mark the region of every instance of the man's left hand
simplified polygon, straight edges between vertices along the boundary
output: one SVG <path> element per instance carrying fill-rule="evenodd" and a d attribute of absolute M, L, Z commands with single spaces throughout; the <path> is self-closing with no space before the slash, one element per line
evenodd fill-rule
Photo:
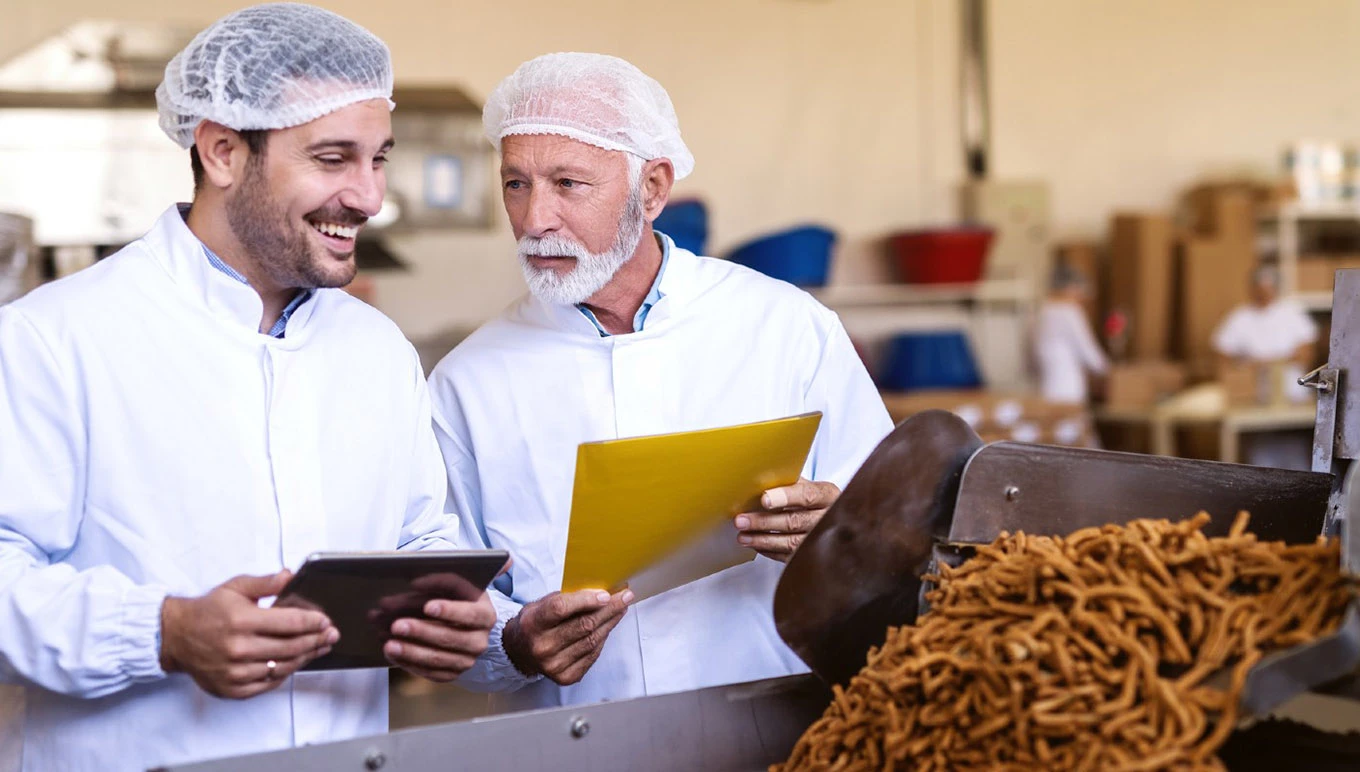
<path fill-rule="evenodd" d="M 463 583 L 458 589 L 442 586 L 416 587 L 432 594 L 448 596 L 431 599 L 422 608 L 425 618 L 408 617 L 398 619 L 389 627 L 393 638 L 384 644 L 384 654 L 392 664 L 415 675 L 437 682 L 453 681 L 471 667 L 488 646 L 489 633 L 497 621 L 496 610 L 485 591 L 472 595 L 470 585 Z M 430 585 L 462 582 L 460 577 L 441 576 Z M 473 601 L 459 598 L 476 597 Z"/>
<path fill-rule="evenodd" d="M 772 559 L 786 563 L 806 536 L 817 524 L 827 509 L 839 496 L 840 490 L 834 483 L 801 479 L 794 485 L 766 490 L 761 499 L 762 511 L 740 514 L 735 519 L 739 542 Z"/>

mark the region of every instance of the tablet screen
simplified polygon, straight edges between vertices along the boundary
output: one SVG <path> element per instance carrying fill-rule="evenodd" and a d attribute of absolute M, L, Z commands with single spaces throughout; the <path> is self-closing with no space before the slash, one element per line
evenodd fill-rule
<path fill-rule="evenodd" d="M 509 559 L 504 550 L 472 550 L 462 551 L 323 553 L 313 555 L 280 593 L 274 607 L 299 607 L 323 611 L 340 632 L 340 637 L 330 653 L 307 664 L 303 670 L 390 667 L 381 647 L 390 637 L 391 624 L 399 618 L 424 618 L 423 607 L 431 599 L 473 600 L 479 597 Z"/>

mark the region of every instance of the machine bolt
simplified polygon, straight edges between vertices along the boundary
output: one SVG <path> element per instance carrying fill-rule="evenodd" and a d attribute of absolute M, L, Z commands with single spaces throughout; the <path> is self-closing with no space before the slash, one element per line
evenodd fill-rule
<path fill-rule="evenodd" d="M 582 717 L 575 717 L 572 721 L 570 727 L 570 732 L 573 738 L 577 739 L 581 739 L 588 735 L 590 729 L 590 725 L 586 718 Z"/>
<path fill-rule="evenodd" d="M 1004 494 L 1006 501 L 1013 502 L 1019 498 L 1020 490 L 1017 486 L 1012 485 L 1005 487 Z"/>
<path fill-rule="evenodd" d="M 366 769 L 372 771 L 378 770 L 385 766 L 387 760 L 385 754 L 379 750 L 375 749 L 370 749 L 366 755 L 364 762 Z"/>

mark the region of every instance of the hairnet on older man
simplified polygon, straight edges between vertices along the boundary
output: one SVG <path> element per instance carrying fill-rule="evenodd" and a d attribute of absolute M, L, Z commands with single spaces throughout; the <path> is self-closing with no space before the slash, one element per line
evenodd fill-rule
<path fill-rule="evenodd" d="M 676 179 L 682 179 L 692 172 L 695 160 L 681 137 L 678 119 L 668 94 L 660 84 L 627 61 L 609 55 L 586 53 L 556 53 L 540 56 L 525 63 L 497 86 L 488 99 L 483 112 L 484 134 L 499 152 L 503 138 L 512 135 L 551 134 L 563 136 L 612 151 L 624 151 L 648 160 L 665 157 L 673 165 Z"/>
<path fill-rule="evenodd" d="M 160 126 L 173 140 L 186 149 L 194 144 L 194 130 L 205 119 L 238 130 L 268 130 L 302 125 L 351 104 L 372 99 L 386 99 L 392 109 L 393 76 L 390 53 L 386 45 L 372 33 L 342 17 L 320 8 L 298 3 L 272 3 L 251 7 L 224 17 L 199 34 L 167 64 L 164 80 L 156 90 Z"/>

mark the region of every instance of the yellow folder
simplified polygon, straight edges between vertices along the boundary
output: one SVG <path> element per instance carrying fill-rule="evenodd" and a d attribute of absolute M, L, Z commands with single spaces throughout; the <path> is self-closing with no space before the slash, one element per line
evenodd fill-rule
<path fill-rule="evenodd" d="M 614 591 L 627 584 L 640 599 L 753 558 L 756 553 L 737 544 L 732 517 L 758 509 L 762 492 L 798 481 L 821 419 L 820 411 L 786 418 L 721 428 L 588 443 L 579 445 L 562 590 L 603 589 Z M 657 565 L 679 562 L 658 570 Z"/>

